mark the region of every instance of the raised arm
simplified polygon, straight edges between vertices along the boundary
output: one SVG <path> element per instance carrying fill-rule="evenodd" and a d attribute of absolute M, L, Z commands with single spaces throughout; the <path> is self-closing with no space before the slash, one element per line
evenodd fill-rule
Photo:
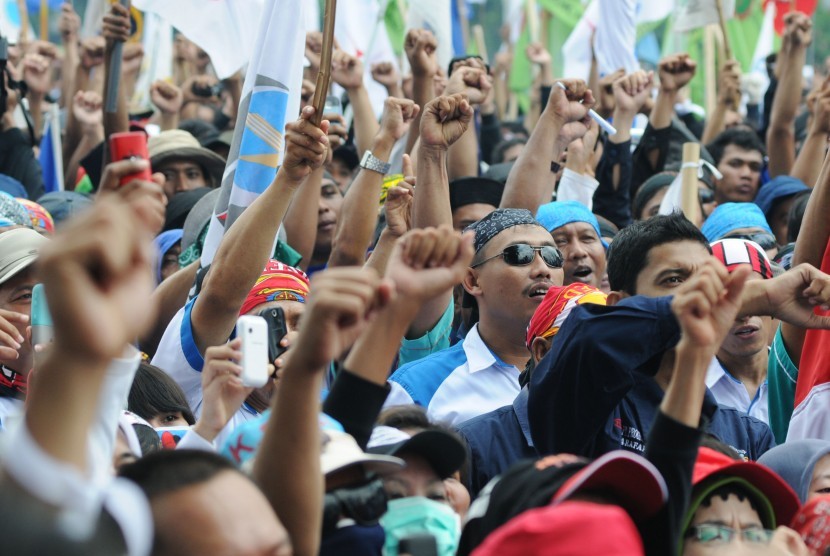
<path fill-rule="evenodd" d="M 825 79 L 821 88 L 816 92 L 812 107 L 812 116 L 808 134 L 801 147 L 790 175 L 800 179 L 810 187 L 816 186 L 822 166 L 819 162 L 824 157 L 830 133 L 830 79 Z"/>
<path fill-rule="evenodd" d="M 363 265 L 366 255 L 377 223 L 378 203 L 385 173 L 362 167 L 346 193 L 338 222 L 329 262 L 331 266 Z M 394 145 L 410 128 L 411 123 L 419 111 L 419 107 L 410 100 L 388 97 L 385 102 L 380 128 L 372 141 L 371 148 L 372 155 L 384 162 L 388 162 Z"/>
<path fill-rule="evenodd" d="M 787 174 L 791 171 L 795 156 L 795 136 L 794 123 L 797 111 L 801 101 L 802 87 L 802 72 L 806 59 L 806 51 L 812 40 L 812 21 L 805 14 L 798 12 L 790 12 L 785 17 L 786 26 L 781 50 L 778 55 L 776 64 L 780 74 L 772 108 L 767 136 L 767 147 L 769 158 L 769 170 L 772 177 Z"/>
<path fill-rule="evenodd" d="M 410 66 L 412 74 L 412 98 L 419 106 L 424 107 L 435 97 L 434 82 L 434 77 L 438 74 L 439 70 L 436 51 L 437 47 L 437 40 L 431 32 L 423 29 L 410 29 L 406 35 L 404 47 Z M 412 127 L 407 139 L 405 152 L 412 153 L 415 144 L 419 137 L 420 127 L 420 120 L 423 114 L 419 114 L 414 118 Z"/>
<path fill-rule="evenodd" d="M 702 144 L 707 144 L 725 129 L 726 110 L 738 110 L 735 100 L 741 97 L 740 82 L 741 76 L 739 63 L 735 60 L 728 60 L 721 69 L 718 80 L 717 100 L 714 109 L 711 114 L 707 114 L 707 120 L 701 140 Z"/>
<path fill-rule="evenodd" d="M 393 63 L 388 61 L 376 63 L 371 65 L 371 75 L 374 80 L 386 88 L 388 96 L 399 98 L 405 98 L 401 84 L 400 75 Z"/>
<path fill-rule="evenodd" d="M 501 208 L 526 208 L 534 214 L 540 205 L 551 201 L 555 185 L 554 175 L 551 171 L 551 161 L 558 161 L 561 153 L 570 142 L 584 135 L 591 123 L 587 110 L 594 105 L 594 97 L 583 80 L 561 80 L 567 88 L 567 92 L 556 86 L 551 89 L 550 98 L 529 140 L 511 171 L 507 181 L 501 204 Z"/>
<path fill-rule="evenodd" d="M 192 322 L 194 339 L 201 352 L 212 346 L 224 343 L 230 335 L 245 298 L 270 257 L 275 237 L 295 191 L 312 170 L 323 164 L 328 146 L 327 130 L 328 122 L 324 119 L 319 128 L 309 121 L 314 113 L 313 107 L 306 107 L 297 121 L 286 125 L 285 144 L 285 158 L 272 183 L 242 214 L 226 233 L 216 253 L 202 290 L 192 310 Z"/>
<path fill-rule="evenodd" d="M 346 89 L 354 115 L 353 122 L 355 133 L 355 141 L 358 157 L 362 157 L 364 151 L 370 148 L 372 139 L 378 133 L 378 125 L 367 90 L 364 85 L 364 65 L 358 58 L 338 49 L 332 56 L 332 80 Z"/>
<path fill-rule="evenodd" d="M 254 477 L 290 535 L 294 555 L 311 556 L 318 554 L 323 512 L 324 483 L 320 465 L 319 401 L 323 378 L 330 362 L 340 357 L 354 342 L 374 314 L 388 302 L 391 288 L 372 271 L 358 268 L 338 268 L 323 271 L 313 277 L 310 296 L 298 336 L 282 369 L 280 384 L 254 467 Z"/>
<path fill-rule="evenodd" d="M 487 73 L 482 63 L 482 67 L 461 66 L 457 67 L 449 79 L 444 94 L 449 95 L 460 93 L 465 95 L 472 106 L 480 105 L 487 100 L 492 92 L 492 79 Z M 478 132 L 475 125 L 470 125 L 462 136 L 450 146 L 448 153 L 448 176 L 450 180 L 468 176 L 477 176 L 479 172 L 479 147 Z"/>
<path fill-rule="evenodd" d="M 163 80 L 157 80 L 151 84 L 150 91 L 150 97 L 152 102 L 159 111 L 159 124 L 162 131 L 174 129 L 178 128 L 179 120 L 179 116 L 183 103 L 183 93 L 181 89 L 174 84 Z"/>
<path fill-rule="evenodd" d="M 68 107 L 75 93 L 75 82 L 76 72 L 80 62 L 79 34 L 81 22 L 80 16 L 75 11 L 71 3 L 65 2 L 61 6 L 61 13 L 58 25 L 64 52 L 61 70 L 62 75 L 61 96 L 61 102 L 64 107 Z"/>

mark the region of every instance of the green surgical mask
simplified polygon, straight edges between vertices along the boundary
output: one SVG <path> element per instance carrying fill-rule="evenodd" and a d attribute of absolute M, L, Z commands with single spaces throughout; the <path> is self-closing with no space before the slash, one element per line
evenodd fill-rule
<path fill-rule="evenodd" d="M 379 520 L 386 534 L 386 539 L 384 549 L 384 556 L 397 556 L 399 541 L 403 538 L 417 534 L 428 534 L 433 536 L 436 540 L 439 556 L 451 556 L 455 554 L 459 543 L 461 531 L 459 517 L 449 505 L 441 503 L 422 497 L 408 497 L 389 501 L 387 513 Z"/>

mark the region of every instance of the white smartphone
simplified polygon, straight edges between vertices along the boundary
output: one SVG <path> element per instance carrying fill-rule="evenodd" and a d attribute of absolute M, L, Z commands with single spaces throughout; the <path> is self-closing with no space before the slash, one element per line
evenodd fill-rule
<path fill-rule="evenodd" d="M 268 379 L 268 330 L 266 321 L 263 317 L 246 315 L 238 318 L 236 326 L 236 336 L 241 339 L 241 351 L 243 355 L 240 364 L 242 371 L 241 379 L 245 386 L 258 388 L 264 386 Z"/>

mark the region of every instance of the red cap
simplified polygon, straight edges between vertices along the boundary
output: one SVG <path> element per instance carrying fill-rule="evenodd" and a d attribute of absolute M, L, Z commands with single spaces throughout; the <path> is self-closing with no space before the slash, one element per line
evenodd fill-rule
<path fill-rule="evenodd" d="M 824 554 L 826 549 L 830 547 L 830 495 L 824 495 L 813 498 L 799 510 L 790 527 L 801 536 L 808 548 L 817 554 Z"/>
<path fill-rule="evenodd" d="M 772 507 L 777 525 L 785 525 L 791 523 L 800 505 L 799 498 L 787 483 L 777 474 L 765 466 L 754 462 L 746 461 L 737 461 L 719 452 L 702 446 L 698 451 L 698 455 L 693 471 L 692 484 L 696 487 L 704 481 L 714 476 L 729 477 L 736 477 L 744 480 L 755 488 L 768 499 Z"/>
<path fill-rule="evenodd" d="M 618 450 L 601 456 L 567 480 L 553 497 L 552 503 L 557 504 L 580 492 L 589 492 L 610 493 L 617 504 L 627 510 L 635 520 L 648 518 L 656 514 L 664 505 L 668 496 L 665 480 L 653 464 L 643 457 L 628 451 Z"/>
<path fill-rule="evenodd" d="M 528 326 L 526 344 L 529 349 L 533 340 L 537 337 L 549 338 L 555 335 L 573 308 L 580 304 L 591 303 L 606 305 L 607 295 L 594 287 L 580 283 L 574 283 L 561 287 L 551 287 L 534 313 Z"/>
<path fill-rule="evenodd" d="M 633 521 L 626 511 L 617 506 L 575 501 L 555 505 L 531 509 L 514 518 L 488 536 L 482 544 L 473 552 L 471 556 L 502 556 L 508 554 L 531 554 L 543 556 L 635 556 L 644 554 L 643 542 Z"/>
<path fill-rule="evenodd" d="M 304 303 L 309 293 L 309 280 L 305 273 L 300 270 L 275 260 L 270 260 L 252 288 L 248 294 L 240 310 L 239 315 L 245 315 L 257 306 L 273 301 L 290 300 Z"/>

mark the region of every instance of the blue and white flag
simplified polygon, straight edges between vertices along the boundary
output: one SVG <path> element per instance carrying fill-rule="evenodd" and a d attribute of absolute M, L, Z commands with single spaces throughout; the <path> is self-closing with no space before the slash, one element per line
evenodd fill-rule
<path fill-rule="evenodd" d="M 309 0 L 268 0 L 265 5 L 255 44 L 243 86 L 242 95 L 227 165 L 223 177 L 220 194 L 210 224 L 201 257 L 202 267 L 210 264 L 225 232 L 239 216 L 272 182 L 283 159 L 285 123 L 297 119 L 299 112 L 305 42 L 304 9 Z"/>

